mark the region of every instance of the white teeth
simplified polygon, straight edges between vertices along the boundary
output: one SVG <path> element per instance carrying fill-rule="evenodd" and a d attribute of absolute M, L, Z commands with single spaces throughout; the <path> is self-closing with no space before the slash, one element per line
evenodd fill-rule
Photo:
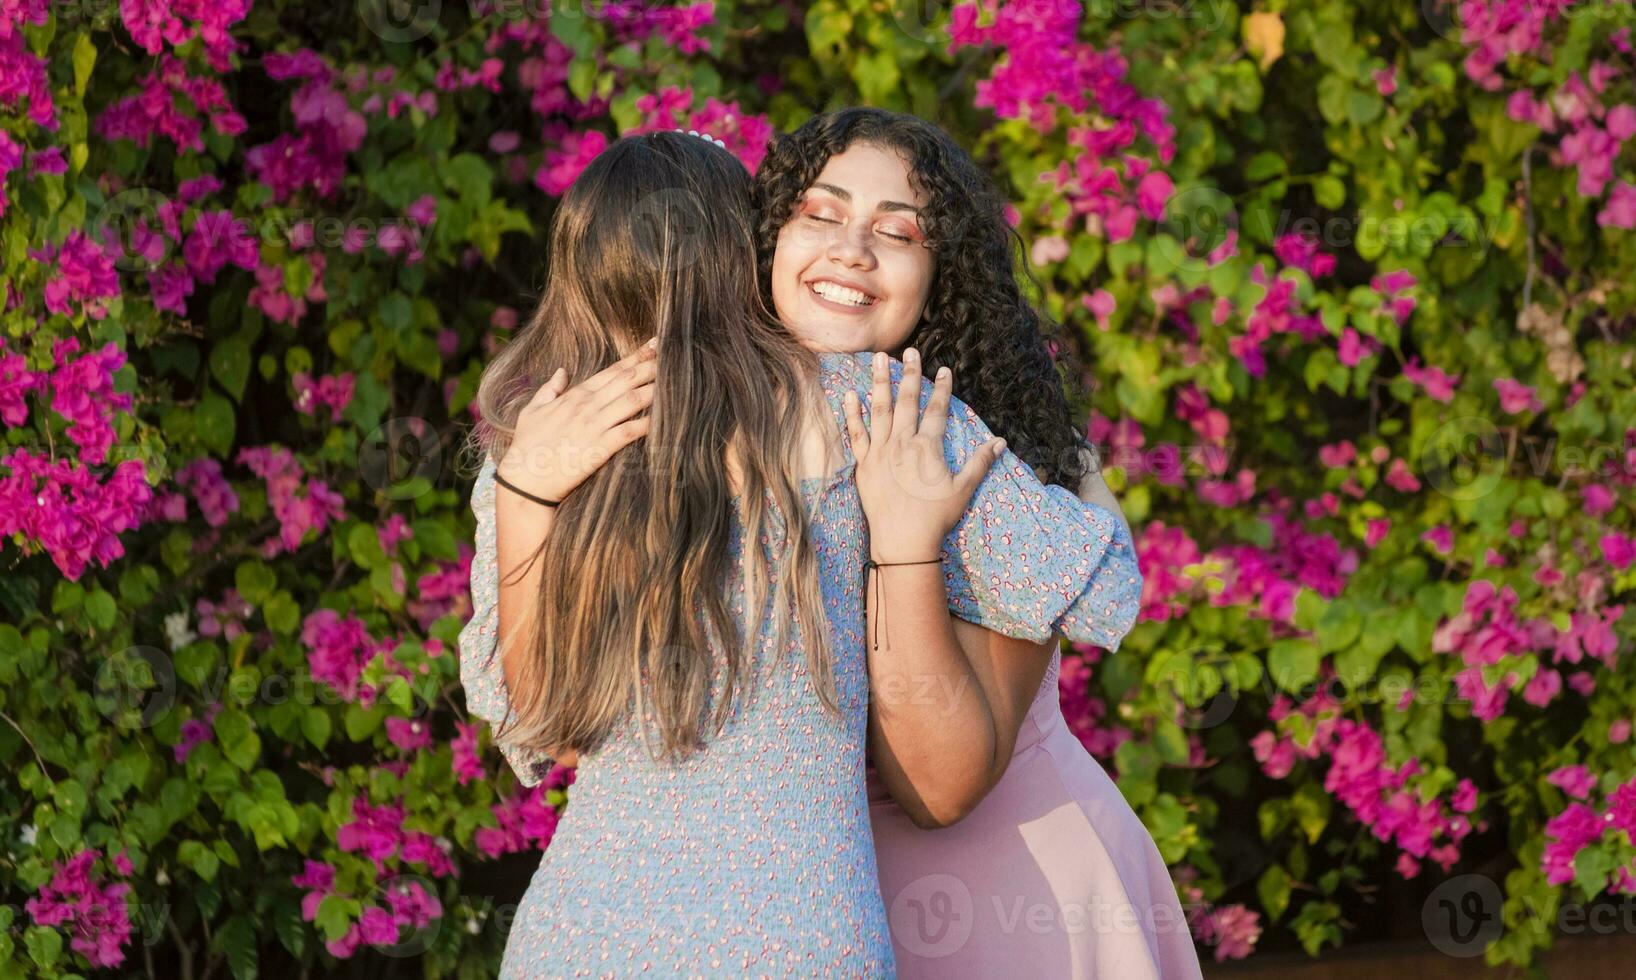
<path fill-rule="evenodd" d="M 873 302 L 870 297 L 860 291 L 834 283 L 825 281 L 812 283 L 810 288 L 818 295 L 833 302 L 856 306 L 864 306 L 869 305 Z"/>

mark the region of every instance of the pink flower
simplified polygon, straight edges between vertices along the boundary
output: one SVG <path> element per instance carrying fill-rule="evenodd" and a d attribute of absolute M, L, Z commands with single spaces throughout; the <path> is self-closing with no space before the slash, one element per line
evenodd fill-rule
<path fill-rule="evenodd" d="M 1387 518 L 1373 518 L 1368 520 L 1366 525 L 1365 546 L 1372 549 L 1377 546 L 1388 534 L 1391 526 L 1391 520 Z"/>
<path fill-rule="evenodd" d="M 1509 414 L 1518 414 L 1524 411 L 1541 411 L 1545 406 L 1536 396 L 1534 389 L 1515 380 L 1516 379 L 1497 379 L 1492 383 L 1500 395 L 1501 409 Z"/>
<path fill-rule="evenodd" d="M 549 149 L 545 152 L 543 164 L 535 175 L 535 183 L 542 191 L 554 197 L 563 194 L 590 162 L 608 146 L 608 138 L 599 131 L 592 131 L 570 134 L 562 140 L 556 149 Z"/>
<path fill-rule="evenodd" d="M 474 780 L 483 778 L 485 774 L 479 756 L 477 726 L 462 722 L 456 722 L 457 735 L 451 743 L 453 769 L 461 786 Z"/>
<path fill-rule="evenodd" d="M 1581 491 L 1584 511 L 1589 516 L 1596 517 L 1604 515 L 1613 510 L 1616 502 L 1614 495 L 1604 486 L 1600 484 L 1587 484 Z"/>
<path fill-rule="evenodd" d="M 1453 551 L 1453 538 L 1451 529 L 1445 525 L 1438 525 L 1423 533 L 1420 539 L 1431 544 L 1440 555 L 1447 555 Z"/>
<path fill-rule="evenodd" d="M 432 741 L 430 729 L 426 723 L 419 719 L 410 719 L 393 717 L 386 719 L 385 726 L 389 740 L 401 750 L 410 753 L 429 747 Z"/>
<path fill-rule="evenodd" d="M 1421 386 L 1432 399 L 1446 403 L 1452 401 L 1455 387 L 1460 382 L 1460 376 L 1450 375 L 1435 366 L 1420 367 L 1418 358 L 1411 358 L 1403 370 L 1403 377 Z"/>
<path fill-rule="evenodd" d="M 1636 228 L 1636 186 L 1621 180 L 1616 182 L 1604 205 L 1597 213 L 1596 220 L 1598 226 L 1625 229 Z"/>
<path fill-rule="evenodd" d="M 1525 702 L 1536 707 L 1545 707 L 1560 694 L 1563 684 L 1561 676 L 1557 671 L 1547 668 L 1541 667 L 1525 686 L 1522 697 Z"/>
<path fill-rule="evenodd" d="M 65 926 L 71 934 L 70 947 L 97 968 L 120 966 L 125 958 L 124 948 L 131 938 L 132 928 L 125 896 L 132 888 L 126 883 L 105 884 L 91 870 L 99 851 L 87 849 L 53 865 L 52 877 L 24 906 L 34 925 L 46 927 Z M 130 864 L 121 857 L 112 861 L 121 874 L 130 874 Z"/>
<path fill-rule="evenodd" d="M 1622 570 L 1630 566 L 1636 559 L 1636 540 L 1619 533 L 1613 532 L 1600 537 L 1599 544 L 1603 558 L 1617 569 Z"/>
<path fill-rule="evenodd" d="M 1582 800 L 1587 799 L 1590 793 L 1596 786 L 1597 780 L 1584 765 L 1573 765 L 1556 768 L 1547 777 L 1548 783 L 1561 789 L 1570 796 Z"/>
<path fill-rule="evenodd" d="M 1250 954 L 1262 931 L 1258 913 L 1240 904 L 1214 907 L 1193 920 L 1193 933 L 1199 941 L 1215 947 L 1215 957 L 1218 962 L 1230 959 L 1242 959 Z"/>

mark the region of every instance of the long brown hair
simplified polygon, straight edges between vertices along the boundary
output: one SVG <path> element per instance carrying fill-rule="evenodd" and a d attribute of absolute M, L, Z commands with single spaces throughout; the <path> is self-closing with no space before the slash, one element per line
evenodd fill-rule
<path fill-rule="evenodd" d="M 658 335 L 658 373 L 648 435 L 615 454 L 561 504 L 551 533 L 531 560 L 543 561 L 534 648 L 526 652 L 511 700 L 519 722 L 496 737 L 528 748 L 594 750 L 633 709 L 646 731 L 657 730 L 662 757 L 679 758 L 702 746 L 707 729 L 719 732 L 742 690 L 769 599 L 775 608 L 776 652 L 786 649 L 793 610 L 814 685 L 825 707 L 838 712 L 830 649 L 800 486 L 800 434 L 820 416 L 816 356 L 798 345 L 766 308 L 757 286 L 748 173 L 730 153 L 692 135 L 655 133 L 619 139 L 599 155 L 566 193 L 555 212 L 550 237 L 547 287 L 529 322 L 485 370 L 476 398 L 484 423 L 474 435 L 496 461 L 504 456 L 522 406 L 559 366 L 577 383 Z M 742 637 L 727 606 L 727 586 L 738 573 L 729 550 L 735 514 L 739 516 L 749 591 Z M 725 459 L 730 452 L 740 468 L 742 494 L 733 496 Z M 711 691 L 719 666 L 723 689 Z"/>

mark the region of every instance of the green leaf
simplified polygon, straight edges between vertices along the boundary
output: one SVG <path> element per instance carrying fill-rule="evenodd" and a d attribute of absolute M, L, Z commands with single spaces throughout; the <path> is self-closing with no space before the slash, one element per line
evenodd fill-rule
<path fill-rule="evenodd" d="M 89 80 L 97 60 L 98 52 L 95 43 L 89 33 L 80 33 L 76 40 L 72 56 L 75 96 L 83 97 Z"/>
<path fill-rule="evenodd" d="M 248 715 L 241 711 L 224 710 L 215 717 L 214 728 L 223 754 L 239 769 L 245 771 L 251 770 L 259 760 L 261 748 L 259 736 L 254 732 Z"/>
<path fill-rule="evenodd" d="M 28 950 L 30 956 L 40 967 L 48 969 L 56 964 L 61 954 L 63 942 L 62 934 L 53 928 L 29 925 L 24 933 L 24 944 Z"/>
<path fill-rule="evenodd" d="M 255 929 L 247 916 L 235 915 L 213 935 L 213 945 L 220 951 L 225 952 L 230 970 L 236 980 L 255 980 L 258 975 L 259 959 Z"/>
<path fill-rule="evenodd" d="M 413 306 L 408 296 L 397 292 L 393 292 L 382 298 L 377 306 L 377 310 L 381 323 L 390 330 L 398 334 L 408 333 L 413 323 Z"/>
<path fill-rule="evenodd" d="M 242 333 L 217 343 L 210 352 L 208 360 L 211 373 L 235 402 L 241 402 L 251 366 L 251 346 Z"/>
<path fill-rule="evenodd" d="M 305 709 L 301 716 L 301 730 L 308 740 L 315 748 L 322 750 L 327 743 L 332 731 L 332 723 L 327 710 L 321 707 L 313 706 Z"/>
<path fill-rule="evenodd" d="M 117 615 L 117 605 L 112 595 L 98 587 L 86 597 L 84 608 L 93 626 L 100 630 L 108 630 L 114 625 Z"/>
<path fill-rule="evenodd" d="M 1274 683 L 1281 689 L 1288 692 L 1298 691 L 1315 680 L 1320 662 L 1320 653 L 1317 646 L 1310 640 L 1299 638 L 1290 638 L 1277 641 L 1272 645 L 1267 657 L 1267 669 Z"/>
<path fill-rule="evenodd" d="M 210 392 L 200 399 L 193 409 L 195 431 L 202 442 L 215 454 L 225 456 L 231 449 L 235 436 L 235 415 L 232 403 L 214 392 Z"/>
<path fill-rule="evenodd" d="M 264 562 L 258 559 L 252 559 L 240 563 L 235 570 L 235 584 L 242 598 L 253 606 L 261 604 L 277 585 L 276 573 Z"/>
<path fill-rule="evenodd" d="M 1291 883 L 1288 873 L 1279 865 L 1274 864 L 1269 866 L 1261 875 L 1257 884 L 1258 895 L 1270 921 L 1275 922 L 1280 919 L 1287 907 L 1291 891 Z"/>
<path fill-rule="evenodd" d="M 1332 175 L 1325 175 L 1316 179 L 1313 184 L 1313 189 L 1315 200 L 1320 206 L 1330 210 L 1337 210 L 1344 205 L 1346 198 L 1346 186 L 1342 180 Z"/>

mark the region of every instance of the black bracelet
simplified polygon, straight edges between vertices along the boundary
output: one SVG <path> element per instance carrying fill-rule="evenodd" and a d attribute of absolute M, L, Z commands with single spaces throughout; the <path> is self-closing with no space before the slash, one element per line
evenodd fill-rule
<path fill-rule="evenodd" d="M 919 561 L 905 562 L 878 562 L 872 559 L 866 559 L 863 565 L 863 582 L 866 590 L 870 570 L 884 567 L 931 564 L 941 563 L 947 555 L 941 551 L 937 558 Z M 878 650 L 881 623 L 885 615 L 885 605 L 884 584 L 877 574 L 877 616 L 875 622 L 873 649 Z"/>
<path fill-rule="evenodd" d="M 559 500 L 549 500 L 532 494 L 517 487 L 499 475 L 497 470 L 494 477 L 496 483 L 527 499 L 544 506 L 553 507 L 559 506 L 563 501 Z"/>

